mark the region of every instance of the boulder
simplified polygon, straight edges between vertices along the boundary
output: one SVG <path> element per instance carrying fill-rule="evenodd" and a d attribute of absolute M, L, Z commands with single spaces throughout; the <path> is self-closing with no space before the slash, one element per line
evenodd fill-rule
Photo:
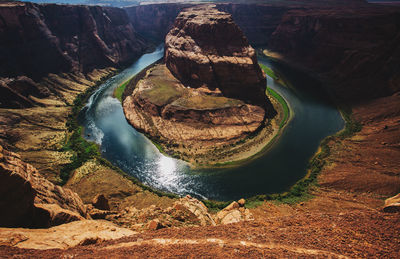
<path fill-rule="evenodd" d="M 242 221 L 247 221 L 252 220 L 254 219 L 252 214 L 249 210 L 244 208 L 244 199 L 242 199 L 238 202 L 234 201 L 229 205 L 225 208 L 216 214 L 215 218 L 215 222 L 219 224 L 227 224 L 236 223 Z"/>
<path fill-rule="evenodd" d="M 392 213 L 396 213 L 400 212 L 400 193 L 392 197 L 385 200 L 385 204 L 382 211 Z"/>
<path fill-rule="evenodd" d="M 95 196 L 92 202 L 93 206 L 98 209 L 101 210 L 110 210 L 110 206 L 109 205 L 108 200 L 103 194 L 99 194 Z"/>
<path fill-rule="evenodd" d="M 0 209 L 2 212 L 0 215 L 0 226 L 5 227 L 48 227 L 57 225 L 90 217 L 86 212 L 86 208 L 79 196 L 70 190 L 53 184 L 40 175 L 34 167 L 22 161 L 19 155 L 5 150 L 0 145 Z"/>

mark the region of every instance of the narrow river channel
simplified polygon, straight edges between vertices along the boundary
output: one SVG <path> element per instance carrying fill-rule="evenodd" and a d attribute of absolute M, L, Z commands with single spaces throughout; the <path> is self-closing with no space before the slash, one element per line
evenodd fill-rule
<path fill-rule="evenodd" d="M 160 47 L 153 52 L 144 55 L 131 66 L 105 82 L 90 98 L 80 115 L 80 123 L 85 129 L 84 133 L 87 139 L 100 145 L 103 157 L 149 186 L 160 190 L 184 195 L 189 194 L 196 197 L 218 200 L 229 200 L 249 197 L 260 194 L 283 192 L 305 175 L 308 160 L 316 151 L 321 140 L 325 137 L 333 134 L 343 128 L 344 122 L 336 107 L 325 98 L 323 93 L 316 92 L 315 82 L 297 72 L 287 68 L 279 67 L 266 58 L 260 58 L 258 62 L 279 70 L 293 87 L 288 88 L 276 83 L 268 76 L 268 86 L 276 91 L 285 98 L 294 112 L 294 116 L 279 139 L 268 152 L 247 164 L 233 168 L 219 169 L 193 170 L 185 162 L 162 155 L 148 139 L 128 124 L 124 116 L 121 104 L 117 99 L 113 98 L 114 89 L 147 66 L 161 58 L 164 50 Z"/>

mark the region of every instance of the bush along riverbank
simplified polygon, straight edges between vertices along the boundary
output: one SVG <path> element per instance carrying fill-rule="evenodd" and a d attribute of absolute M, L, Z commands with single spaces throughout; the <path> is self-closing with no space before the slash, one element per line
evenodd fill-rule
<path fill-rule="evenodd" d="M 326 164 L 326 159 L 330 154 L 329 141 L 342 140 L 351 137 L 361 130 L 361 124 L 356 121 L 352 115 L 350 107 L 340 107 L 339 109 L 345 121 L 345 128 L 334 135 L 327 137 L 321 141 L 318 151 L 310 160 L 307 167 L 307 172 L 305 176 L 294 184 L 289 190 L 283 193 L 265 194 L 257 195 L 246 199 L 246 208 L 253 208 L 259 206 L 265 201 L 274 201 L 279 203 L 292 204 L 307 200 L 313 197 L 310 192 L 313 188 L 318 187 L 317 177 Z M 207 200 L 204 202 L 206 206 L 212 210 L 219 210 L 225 208 L 231 201 L 226 202 Z"/>
<path fill-rule="evenodd" d="M 68 116 L 66 124 L 67 129 L 67 133 L 65 138 L 65 142 L 61 150 L 62 151 L 71 153 L 70 162 L 64 165 L 60 172 L 60 177 L 63 185 L 68 181 L 72 172 L 82 166 L 87 162 L 92 160 L 117 172 L 130 181 L 144 190 L 150 191 L 160 197 L 179 198 L 179 196 L 174 194 L 160 191 L 147 186 L 143 184 L 136 178 L 127 174 L 118 167 L 113 165 L 112 163 L 102 157 L 100 151 L 99 146 L 95 143 L 87 141 L 83 136 L 83 127 L 78 124 L 78 117 L 82 109 L 86 104 L 89 98 L 98 88 L 102 84 L 107 80 L 119 72 L 118 70 L 114 73 L 112 73 L 98 81 L 94 86 L 89 88 L 84 92 L 78 95 L 75 99 L 73 103 L 71 112 Z M 128 80 L 126 86 L 130 80 Z"/>

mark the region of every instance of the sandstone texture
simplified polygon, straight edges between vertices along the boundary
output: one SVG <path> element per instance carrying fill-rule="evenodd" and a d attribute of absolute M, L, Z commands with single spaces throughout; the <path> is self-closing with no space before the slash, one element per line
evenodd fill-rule
<path fill-rule="evenodd" d="M 257 62 L 255 52 L 229 14 L 218 11 L 213 5 L 203 5 L 198 7 L 193 7 L 181 12 L 177 18 L 175 24 L 166 37 L 165 50 L 165 64 L 157 64 L 138 75 L 131 81 L 126 90 L 123 105 L 127 120 L 137 129 L 145 133 L 153 140 L 161 144 L 166 152 L 174 156 L 196 164 L 212 164 L 246 158 L 232 155 L 241 153 L 238 143 L 243 143 L 246 138 L 262 129 L 264 138 L 254 140 L 257 144 L 269 142 L 267 137 L 275 134 L 274 127 L 276 123 L 271 120 L 276 114 L 275 107 L 265 95 L 266 79 Z M 246 147 L 242 151 L 252 148 Z"/>
<path fill-rule="evenodd" d="M 262 106 L 266 106 L 267 102 L 265 94 L 266 84 L 266 78 L 258 64 L 255 51 L 249 44 L 241 29 L 234 22 L 230 14 L 218 11 L 214 6 L 201 6 L 187 9 L 181 12 L 176 19 L 174 27 L 167 35 L 165 41 L 165 61 L 166 65 L 173 75 L 184 84 L 193 88 L 205 87 L 211 90 L 219 90 L 223 96 L 242 100 L 248 103 L 256 104 Z"/>
<path fill-rule="evenodd" d="M 215 226 L 216 224 L 213 217 L 209 212 L 207 207 L 200 201 L 187 195 L 186 197 L 176 200 L 171 206 L 164 208 L 154 205 L 149 206 L 141 209 L 134 206 L 134 204 L 123 209 L 117 214 L 106 217 L 108 219 L 130 229 L 137 231 L 155 230 L 172 227 L 195 226 Z"/>
<path fill-rule="evenodd" d="M 282 17 L 282 21 L 271 36 L 268 42 L 268 49 L 277 53 L 279 58 L 308 72 L 313 74 L 329 84 L 329 88 L 336 98 L 352 105 L 379 97 L 388 96 L 400 90 L 400 69 L 399 65 L 400 53 L 399 49 L 400 43 L 400 8 L 396 6 L 391 7 L 362 5 L 353 7 L 317 8 L 302 10 L 290 10 Z"/>
<path fill-rule="evenodd" d="M 255 219 L 250 211 L 250 210 L 244 207 L 245 203 L 245 199 L 241 199 L 237 202 L 235 201 L 233 202 L 225 208 L 218 212 L 215 216 L 215 221 L 220 224 L 226 225 L 227 224 L 237 223 L 243 221 L 250 221 Z"/>
<path fill-rule="evenodd" d="M 56 74 L 62 73 L 79 72 L 87 73 L 96 68 L 119 67 L 129 64 L 143 53 L 146 48 L 146 41 L 136 33 L 124 10 L 117 8 L 109 8 L 53 4 L 41 5 L 30 3 L 2 3 L 0 7 L 0 72 L 0 107 L 31 107 L 37 104 L 31 96 L 40 98 L 49 94 L 53 89 L 40 84 L 38 85 L 28 79 L 19 77 L 24 76 L 31 78 L 36 82 L 51 73 Z"/>
<path fill-rule="evenodd" d="M 385 200 L 385 204 L 383 208 L 383 211 L 386 212 L 400 212 L 400 194 L 398 194 L 394 196 Z"/>
<path fill-rule="evenodd" d="M 43 250 L 46 249 L 65 249 L 77 246 L 84 246 L 99 243 L 108 240 L 112 240 L 134 235 L 136 233 L 128 229 L 121 228 L 114 224 L 108 221 L 102 220 L 92 221 L 94 220 L 84 220 L 44 229 L 0 228 L 0 246 L 12 246 L 22 248 Z"/>
<path fill-rule="evenodd" d="M 47 227 L 83 219 L 88 217 L 85 206 L 79 196 L 71 190 L 56 186 L 41 176 L 34 167 L 29 164 L 22 162 L 19 155 L 5 150 L 0 145 L 0 161 L 1 209 L 0 222 L 1 226 L 14 227 L 24 226 L 35 227 Z"/>

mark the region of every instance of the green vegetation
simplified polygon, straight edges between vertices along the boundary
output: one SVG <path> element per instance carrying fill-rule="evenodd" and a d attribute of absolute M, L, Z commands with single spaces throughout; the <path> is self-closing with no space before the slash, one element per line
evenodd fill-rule
<path fill-rule="evenodd" d="M 246 200 L 246 208 L 253 208 L 259 206 L 265 201 L 273 201 L 279 203 L 292 204 L 311 199 L 313 197 L 309 192 L 318 185 L 317 178 L 322 169 L 326 164 L 326 159 L 330 154 L 329 142 L 338 138 L 342 139 L 350 137 L 361 130 L 361 124 L 354 120 L 350 109 L 340 108 L 340 111 L 346 123 L 344 129 L 333 136 L 329 136 L 322 140 L 320 144 L 319 150 L 310 160 L 308 164 L 306 176 L 294 184 L 287 192 L 275 194 L 264 194 L 251 197 Z M 205 205 L 209 208 L 213 210 L 223 209 L 228 204 L 233 201 L 225 202 L 205 201 Z"/>
<path fill-rule="evenodd" d="M 114 90 L 114 94 L 113 94 L 115 98 L 117 98 L 122 104 L 122 97 L 126 87 L 131 80 L 130 78 L 129 80 L 128 80 L 123 83 L 118 87 Z"/>
<path fill-rule="evenodd" d="M 283 126 L 284 126 L 288 119 L 290 114 L 290 110 L 288 105 L 284 98 L 271 88 L 267 88 L 267 92 L 280 103 L 283 109 L 284 115 L 284 116 L 282 120 L 279 125 L 280 130 Z"/>
<path fill-rule="evenodd" d="M 67 120 L 66 124 L 69 134 L 67 134 L 65 143 L 61 149 L 61 151 L 68 151 L 72 153 L 71 162 L 65 165 L 61 168 L 60 175 L 63 184 L 65 184 L 68 180 L 72 171 L 78 168 L 82 165 L 89 160 L 100 156 L 98 148 L 96 144 L 88 142 L 82 137 L 82 127 L 80 127 L 77 120 L 79 113 L 85 104 L 90 95 L 95 91 L 100 84 L 113 75 L 112 73 L 111 75 L 101 78 L 94 86 L 89 88 L 84 92 L 77 96 L 73 103 L 71 114 L 69 114 Z"/>
<path fill-rule="evenodd" d="M 66 124 L 68 132 L 64 146 L 61 149 L 61 151 L 68 151 L 72 153 L 71 162 L 67 164 L 61 169 L 60 175 L 63 185 L 67 182 L 70 177 L 70 173 L 81 166 L 88 161 L 93 159 L 98 163 L 111 169 L 119 173 L 127 179 L 131 181 L 138 186 L 155 194 L 160 197 L 179 198 L 179 196 L 171 193 L 162 192 L 142 184 L 139 180 L 132 176 L 131 176 L 124 172 L 118 167 L 113 165 L 106 159 L 102 158 L 98 147 L 96 144 L 85 140 L 82 134 L 82 127 L 79 125 L 77 120 L 79 113 L 84 106 L 87 100 L 103 82 L 115 74 L 110 75 L 105 77 L 98 81 L 95 86 L 89 88 L 84 92 L 78 95 L 74 101 L 71 114 L 69 114 Z"/>
<path fill-rule="evenodd" d="M 345 127 L 342 131 L 338 133 L 338 136 L 343 139 L 349 137 L 353 136 L 356 133 L 362 130 L 362 125 L 358 122 L 353 119 L 352 114 L 351 108 L 345 107 L 341 107 L 343 108 L 339 109 L 346 123 Z"/>
<path fill-rule="evenodd" d="M 180 97 L 181 97 L 182 93 L 175 86 L 166 84 L 155 84 L 155 86 L 148 90 L 143 91 L 142 96 L 147 99 L 151 102 L 159 106 L 163 106 L 167 104 L 172 102 Z"/>
<path fill-rule="evenodd" d="M 279 80 L 279 78 L 272 69 L 262 64 L 259 64 L 262 70 L 269 76 L 275 80 Z"/>
<path fill-rule="evenodd" d="M 243 104 L 243 102 L 239 100 L 224 97 L 210 96 L 206 96 L 200 95 L 202 96 L 191 96 L 186 98 L 182 98 L 176 101 L 175 104 L 186 108 L 197 109 L 210 109 L 236 106 L 242 104 Z"/>

